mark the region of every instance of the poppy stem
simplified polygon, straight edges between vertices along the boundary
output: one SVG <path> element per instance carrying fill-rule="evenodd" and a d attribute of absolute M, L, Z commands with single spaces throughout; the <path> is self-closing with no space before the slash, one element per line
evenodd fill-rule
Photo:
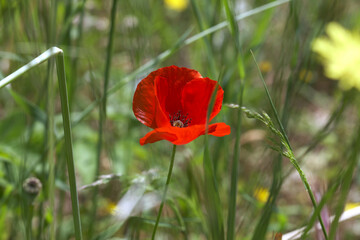
<path fill-rule="evenodd" d="M 165 187 L 163 194 L 162 199 L 157 217 L 155 225 L 153 230 L 152 237 L 151 239 L 154 240 L 160 218 L 165 201 L 166 197 L 167 190 L 169 185 L 172 173 L 172 171 L 174 163 L 175 156 L 176 150 L 176 145 L 173 145 L 172 156 L 171 155 L 171 160 L 169 168 L 166 182 Z"/>

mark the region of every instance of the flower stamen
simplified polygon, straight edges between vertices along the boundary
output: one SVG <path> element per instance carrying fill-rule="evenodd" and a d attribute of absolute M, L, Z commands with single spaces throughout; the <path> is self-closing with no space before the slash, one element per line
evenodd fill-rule
<path fill-rule="evenodd" d="M 182 121 L 178 120 L 176 120 L 176 121 L 172 123 L 172 126 L 181 128 L 185 126 L 184 125 Z"/>
<path fill-rule="evenodd" d="M 188 120 L 188 114 L 182 115 L 180 110 L 176 113 L 174 113 L 171 117 L 171 114 L 169 114 L 169 116 L 170 122 L 173 127 L 180 127 L 178 128 L 188 127 L 191 122 L 192 119 L 190 117 Z"/>

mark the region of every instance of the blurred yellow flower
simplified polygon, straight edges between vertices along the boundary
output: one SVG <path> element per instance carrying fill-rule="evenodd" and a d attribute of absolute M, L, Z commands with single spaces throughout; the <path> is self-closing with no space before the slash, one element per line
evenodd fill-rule
<path fill-rule="evenodd" d="M 117 210 L 117 204 L 112 202 L 109 202 L 106 207 L 107 212 L 111 214 L 111 215 L 115 215 L 115 214 Z"/>
<path fill-rule="evenodd" d="M 267 61 L 262 61 L 261 63 L 260 61 L 259 67 L 261 72 L 264 73 L 270 72 L 272 70 L 272 66 L 271 62 Z"/>
<path fill-rule="evenodd" d="M 254 196 L 259 202 L 266 203 L 266 202 L 268 198 L 270 193 L 269 193 L 268 189 L 260 187 L 255 190 Z"/>
<path fill-rule="evenodd" d="M 179 12 L 185 10 L 188 5 L 188 0 L 164 0 L 166 7 L 172 10 L 177 11 Z"/>
<path fill-rule="evenodd" d="M 360 64 L 360 33 L 356 32 L 350 32 L 337 23 L 332 22 L 327 25 L 326 30 L 328 37 L 321 37 L 314 40 L 312 47 L 314 52 L 318 53 L 324 66 L 326 76 L 333 79 L 339 80 L 340 87 L 346 90 L 355 87 L 360 90 L 360 72 L 359 68 Z"/>

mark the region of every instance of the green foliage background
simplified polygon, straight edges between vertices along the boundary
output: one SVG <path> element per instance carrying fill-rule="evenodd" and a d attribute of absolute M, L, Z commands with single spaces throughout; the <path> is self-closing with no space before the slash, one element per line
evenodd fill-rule
<path fill-rule="evenodd" d="M 311 48 L 313 39 L 323 34 L 327 22 L 336 21 L 348 28 L 360 30 L 360 2 L 356 0 L 282 1 L 246 0 L 227 0 L 189 1 L 186 9 L 180 12 L 171 9 L 162 1 L 37 0 L 1 0 L 0 5 L 0 79 L 12 73 L 52 46 L 60 47 L 64 51 L 68 96 L 71 114 L 74 157 L 83 239 L 150 239 L 166 178 L 172 147 L 167 141 L 140 146 L 139 139 L 150 130 L 135 119 L 132 110 L 132 99 L 137 83 L 155 69 L 166 66 L 175 65 L 196 69 L 203 76 L 218 80 L 225 91 L 223 109 L 214 121 L 228 123 L 232 129 L 231 135 L 222 138 L 202 137 L 177 149 L 174 169 L 156 239 L 273 239 L 275 233 L 284 233 L 305 226 L 312 226 L 320 209 L 325 228 L 333 230 L 328 239 L 360 239 L 358 218 L 332 225 L 328 216 L 342 213 L 345 203 L 360 203 L 359 183 L 359 92 L 354 90 L 344 92 L 339 89 L 336 82 L 326 78 Z M 0 239 L 75 239 L 66 162 L 60 99 L 54 62 L 49 61 L 32 69 L 0 91 Z M 24 180 L 32 176 L 37 177 L 43 184 L 42 192 L 30 202 L 22 187 Z M 291 163 L 292 157 L 296 158 L 311 187 L 320 208 L 315 208 L 312 204 L 297 171 Z M 241 106 L 269 114 L 269 119 L 257 117 L 260 121 L 249 118 L 241 112 Z M 321 228 L 303 239 L 323 239 Z M 257 63 L 269 90 L 269 99 L 257 70 Z M 264 200 L 256 194 L 260 189 L 270 196 Z M 222 22 L 230 23 L 222 29 L 212 27 Z M 278 5 L 265 10 L 259 7 L 271 3 Z M 116 203 L 119 207 L 117 213 L 112 212 Z M 56 142 L 51 144 L 52 134 Z M 237 20 L 239 14 L 245 18 Z M 212 34 L 200 35 L 208 31 Z"/>

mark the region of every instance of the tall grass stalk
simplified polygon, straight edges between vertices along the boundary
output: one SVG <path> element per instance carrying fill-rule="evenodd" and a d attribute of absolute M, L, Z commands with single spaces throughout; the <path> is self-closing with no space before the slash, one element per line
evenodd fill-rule
<path fill-rule="evenodd" d="M 81 224 L 80 214 L 77 193 L 76 180 L 74 163 L 73 156 L 72 143 L 71 130 L 70 115 L 66 84 L 65 69 L 63 52 L 61 50 L 56 57 L 57 72 L 58 74 L 60 96 L 63 121 L 64 134 L 65 140 L 65 148 L 67 159 L 67 165 L 69 177 L 70 189 L 71 196 L 73 217 L 74 221 L 75 235 L 77 240 L 82 239 Z"/>
<path fill-rule="evenodd" d="M 328 200 L 332 198 L 340 184 L 340 182 L 338 181 L 333 184 L 323 196 L 317 206 L 317 207 L 313 213 L 306 227 L 305 227 L 301 236 L 301 239 L 306 239 L 308 233 L 312 228 L 315 222 L 317 217 L 321 212 L 322 208 L 324 207 Z"/>
<path fill-rule="evenodd" d="M 166 200 L 166 196 L 169 184 L 171 179 L 172 173 L 173 168 L 174 164 L 176 149 L 176 145 L 173 145 L 172 153 L 169 168 L 167 178 L 165 185 L 164 191 L 162 197 L 162 199 L 159 210 L 156 220 L 153 230 L 151 239 L 154 240 L 156 235 L 157 229 L 161 215 L 164 204 Z"/>
<path fill-rule="evenodd" d="M 276 109 L 269 92 L 265 81 L 261 73 L 261 71 L 256 61 L 256 59 L 252 51 L 250 50 L 253 58 L 256 64 L 260 78 L 261 78 L 266 94 L 270 104 L 274 115 L 278 125 L 280 128 L 281 133 L 284 137 L 285 143 L 288 147 L 288 153 L 289 155 L 287 156 L 297 171 L 300 177 L 311 200 L 311 201 L 315 211 L 317 207 L 317 204 L 313 193 L 305 175 L 293 154 L 292 148 L 290 144 L 289 140 L 282 124 Z M 327 231 L 326 230 L 320 214 L 319 213 L 318 218 L 318 219 L 320 223 L 323 234 L 326 240 L 328 239 Z"/>
<path fill-rule="evenodd" d="M 47 139 L 48 154 L 47 157 L 49 165 L 49 174 L 48 178 L 49 180 L 48 191 L 50 212 L 53 214 L 53 219 L 50 224 L 50 239 L 55 240 L 56 219 L 55 217 L 55 153 L 54 144 L 55 140 L 54 133 L 54 117 L 55 101 L 54 97 L 55 93 L 53 77 L 54 77 L 54 68 L 55 62 L 53 58 L 50 58 L 48 62 L 47 88 L 47 137 L 44 139 Z M 50 13 L 51 11 L 49 28 L 47 30 L 48 38 L 47 47 L 51 47 L 54 43 L 55 45 L 56 31 L 57 3 L 57 0 L 51 0 L 50 2 L 51 6 Z M 39 228 L 39 234 L 43 229 Z"/>
<path fill-rule="evenodd" d="M 235 239 L 236 234 L 235 230 L 236 218 L 236 203 L 238 186 L 238 178 L 239 166 L 238 166 L 240 151 L 240 140 L 242 129 L 242 118 L 241 111 L 238 111 L 237 118 L 237 122 L 236 135 L 233 156 L 231 164 L 231 172 L 230 191 L 228 207 L 227 230 L 227 239 L 231 240 Z M 223 0 L 222 3 L 224 7 L 227 19 L 231 34 L 233 38 L 236 49 L 237 50 L 235 56 L 237 60 L 238 70 L 240 78 L 240 82 L 238 100 L 238 104 L 241 109 L 243 102 L 244 85 L 245 73 L 244 60 L 241 45 L 239 29 L 234 14 L 231 10 L 228 0 Z"/>
<path fill-rule="evenodd" d="M 225 239 L 224 219 L 222 213 L 221 201 L 218 187 L 218 183 L 216 177 L 214 160 L 210 156 L 208 130 L 210 116 L 212 112 L 215 102 L 219 85 L 221 80 L 223 76 L 223 72 L 221 72 L 218 78 L 218 81 L 214 88 L 214 91 L 211 96 L 207 112 L 206 121 L 205 135 L 204 148 L 203 163 L 204 175 L 204 182 L 203 180 L 204 187 L 203 191 L 206 199 L 205 206 L 207 213 L 208 229 L 210 230 L 209 234 L 211 239 L 218 240 Z"/>
<path fill-rule="evenodd" d="M 48 153 L 47 157 L 49 164 L 49 185 L 48 192 L 49 196 L 50 208 L 51 213 L 55 213 L 55 164 L 54 133 L 54 110 L 55 106 L 54 95 L 54 85 L 53 81 L 54 65 L 55 64 L 54 59 L 49 59 L 48 73 L 48 80 L 47 99 L 48 97 L 47 106 L 47 113 L 48 117 L 47 126 L 47 141 Z M 50 224 L 50 239 L 55 240 L 55 225 L 56 223 L 54 216 Z"/>
<path fill-rule="evenodd" d="M 104 125 L 106 122 L 106 113 L 107 97 L 107 93 L 109 82 L 111 62 L 113 46 L 113 41 L 115 30 L 116 16 L 117 0 L 113 0 L 112 4 L 110 21 L 111 21 L 107 47 L 106 56 L 105 69 L 104 73 L 103 96 L 101 99 L 101 103 L 99 106 L 99 118 L 98 135 L 97 152 L 97 156 L 94 176 L 96 180 L 100 172 L 100 168 L 101 156 L 103 144 L 103 133 Z M 89 227 L 89 238 L 91 238 L 94 230 L 94 224 L 96 220 L 97 205 L 98 197 L 98 188 L 96 185 L 93 190 L 93 204 Z"/>
<path fill-rule="evenodd" d="M 53 57 L 56 57 L 57 74 L 59 85 L 62 114 L 63 120 L 63 124 L 65 144 L 65 148 L 68 171 L 70 188 L 71 199 L 72 203 L 72 209 L 74 225 L 75 235 L 77 240 L 81 240 L 82 238 L 80 215 L 79 207 L 76 184 L 75 171 L 72 146 L 71 128 L 69 106 L 67 94 L 66 81 L 64 61 L 63 51 L 56 47 L 52 47 L 34 59 L 30 62 L 11 74 L 0 81 L 0 89 L 4 87 L 12 82 L 22 75 L 26 73 L 30 70 L 34 68 Z"/>

